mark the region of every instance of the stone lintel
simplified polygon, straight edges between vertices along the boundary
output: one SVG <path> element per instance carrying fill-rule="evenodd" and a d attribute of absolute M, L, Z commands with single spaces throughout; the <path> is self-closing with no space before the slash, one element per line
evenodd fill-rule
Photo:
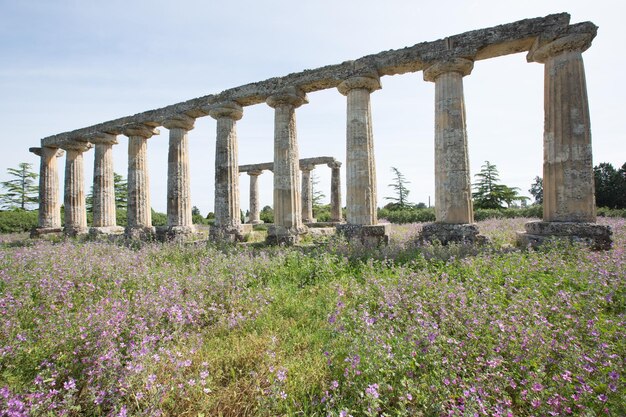
<path fill-rule="evenodd" d="M 301 170 L 303 166 L 310 165 L 319 165 L 326 164 L 332 169 L 333 165 L 337 167 L 341 167 L 341 162 L 332 157 L 322 156 L 324 157 L 303 158 L 298 161 Z M 242 173 L 246 172 L 251 175 L 258 175 L 266 170 L 273 171 L 273 162 L 268 162 L 264 163 L 254 164 L 239 165 L 239 172 Z M 258 172 L 258 174 L 251 174 L 253 172 Z"/>
<path fill-rule="evenodd" d="M 327 166 L 332 169 L 335 168 L 340 168 L 342 165 L 343 164 L 339 161 L 335 161 L 337 160 L 330 162 L 327 163 Z"/>
<path fill-rule="evenodd" d="M 189 116 L 184 114 L 179 114 L 167 119 L 162 122 L 162 126 L 168 129 L 173 129 L 177 128 L 186 130 L 187 131 L 194 129 L 195 118 Z"/>
<path fill-rule="evenodd" d="M 31 147 L 30 149 L 29 147 L 29 152 L 41 157 L 42 155 L 42 148 L 40 147 Z M 55 147 L 49 147 L 52 149 L 57 149 L 56 156 L 58 158 L 63 156 L 65 152 L 63 149 L 53 148 Z"/>
<path fill-rule="evenodd" d="M 334 88 L 350 77 L 363 74 L 363 68 L 374 68 L 379 76 L 401 74 L 420 71 L 434 62 L 453 57 L 464 57 L 479 60 L 528 51 L 539 36 L 554 39 L 587 23 L 569 26 L 570 14 L 560 13 L 467 32 L 434 41 L 419 43 L 409 47 L 393 50 L 385 51 L 342 63 L 299 72 L 229 89 L 217 94 L 210 94 L 183 102 L 102 123 L 92 126 L 54 135 L 42 139 L 42 145 L 51 146 L 65 140 L 79 138 L 98 131 L 121 133 L 129 125 L 134 123 L 157 122 L 157 127 L 162 121 L 182 112 L 192 117 L 201 117 L 206 115 L 206 106 L 211 104 L 232 101 L 244 106 L 262 103 L 270 96 L 289 86 L 296 86 L 305 93 Z"/>
<path fill-rule="evenodd" d="M 434 63 L 424 70 L 423 77 L 425 81 L 434 82 L 438 76 L 444 73 L 455 72 L 460 73 L 462 77 L 470 74 L 473 68 L 473 60 L 462 58 L 452 58 L 450 59 L 442 60 Z"/>
<path fill-rule="evenodd" d="M 535 248 L 551 240 L 565 240 L 571 242 L 584 244 L 595 250 L 609 250 L 612 245 L 612 231 L 609 226 L 601 225 L 595 223 L 577 222 L 557 222 L 533 221 L 525 224 L 525 232 L 518 232 L 517 236 L 518 240 L 518 245 L 526 247 L 529 246 Z"/>
<path fill-rule="evenodd" d="M 547 34 L 537 37 L 529 50 L 526 58 L 528 62 L 532 62 L 545 63 L 546 59 L 552 56 L 568 51 L 578 51 L 583 52 L 589 48 L 593 40 L 597 34 L 598 27 L 590 22 L 585 22 L 578 24 L 569 26 L 566 34 L 557 37 Z"/>
<path fill-rule="evenodd" d="M 147 139 L 151 138 L 154 135 L 159 135 L 160 131 L 154 127 L 147 124 L 139 123 L 137 124 L 133 124 L 128 126 L 123 129 L 123 134 L 129 137 L 134 136 L 138 136 Z"/>
<path fill-rule="evenodd" d="M 255 164 L 239 165 L 239 173 L 243 173 L 245 172 L 251 175 L 260 175 L 264 171 L 268 170 L 273 172 L 273 162 L 269 162 L 267 163 Z"/>
<path fill-rule="evenodd" d="M 208 106 L 206 108 L 209 115 L 216 120 L 220 118 L 230 118 L 236 121 L 241 119 L 243 115 L 243 107 L 235 102 L 227 102 L 223 103 L 218 103 L 214 105 Z"/>
<path fill-rule="evenodd" d="M 316 165 L 314 164 L 304 164 L 300 163 L 300 170 L 303 171 L 307 171 L 309 172 L 315 169 L 316 167 Z"/>

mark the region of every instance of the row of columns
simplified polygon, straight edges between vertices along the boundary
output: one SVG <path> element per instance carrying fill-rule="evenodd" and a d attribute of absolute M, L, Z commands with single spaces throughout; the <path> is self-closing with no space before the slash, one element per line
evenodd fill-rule
<path fill-rule="evenodd" d="M 539 39 L 529 54 L 529 61 L 544 63 L 545 69 L 544 185 L 544 223 L 563 222 L 590 223 L 595 221 L 595 212 L 590 127 L 582 52 L 590 46 L 593 34 L 572 34 L 542 45 Z M 435 197 L 436 223 L 424 232 L 440 240 L 474 240 L 479 232 L 474 226 L 463 85 L 463 77 L 472 72 L 473 59 L 452 57 L 431 64 L 423 71 L 424 80 L 435 83 Z M 347 224 L 343 232 L 386 237 L 387 231 L 377 223 L 376 180 L 370 94 L 381 88 L 378 74 L 373 71 L 345 79 L 337 88 L 347 99 L 346 173 Z M 268 232 L 268 242 L 293 244 L 307 230 L 303 223 L 312 220 L 310 178 L 310 169 L 303 167 L 301 184 L 296 125 L 296 109 L 308 102 L 306 94 L 297 87 L 289 87 L 267 98 L 266 103 L 274 109 L 274 223 Z M 115 228 L 112 176 L 111 146 L 116 143 L 115 134 L 102 134 L 60 146 L 66 151 L 65 217 L 66 233 L 77 234 L 86 228 L 82 166 L 82 153 L 93 143 L 96 147 L 96 162 L 94 170 L 94 229 Z M 238 240 L 244 231 L 240 219 L 236 121 L 242 118 L 243 110 L 238 103 L 224 103 L 209 107 L 208 114 L 217 120 L 215 187 L 215 225 L 211 233 L 215 240 Z M 192 233 L 187 134 L 193 127 L 195 120 L 185 114 L 161 123 L 170 130 L 168 165 L 168 224 L 174 233 Z M 141 236 L 152 233 L 146 153 L 147 139 L 158 132 L 149 124 L 126 127 L 123 133 L 129 137 L 128 188 L 128 234 Z M 56 149 L 44 147 L 38 151 L 41 156 L 41 195 L 40 230 L 59 229 L 57 185 Z M 250 172 L 251 223 L 259 223 L 258 173 Z M 333 218 L 340 219 L 340 194 L 332 193 Z M 333 184 L 339 183 L 338 166 L 336 175 L 333 167 Z M 538 234 L 538 225 L 526 230 Z"/>

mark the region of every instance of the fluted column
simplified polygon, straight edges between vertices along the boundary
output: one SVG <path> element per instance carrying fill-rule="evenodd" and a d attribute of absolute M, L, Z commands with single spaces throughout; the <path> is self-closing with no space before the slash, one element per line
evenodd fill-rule
<path fill-rule="evenodd" d="M 441 223 L 458 224 L 466 224 L 473 223 L 473 211 L 467 137 L 465 109 L 463 89 L 463 77 L 469 74 L 473 67 L 473 61 L 461 58 L 455 58 L 448 61 L 438 62 L 424 70 L 424 80 L 435 82 L 435 205 L 436 221 Z"/>
<path fill-rule="evenodd" d="M 301 203 L 299 177 L 299 156 L 296 131 L 296 124 L 295 109 L 308 102 L 306 95 L 301 91 L 295 88 L 291 88 L 281 93 L 271 96 L 267 100 L 267 104 L 275 110 L 274 159 L 274 224 L 268 231 L 268 243 L 279 243 L 292 244 L 298 242 L 298 236 L 308 231 L 302 222 L 301 213 Z"/>
<path fill-rule="evenodd" d="M 217 105 L 210 109 L 209 115 L 217 121 L 216 134 L 215 172 L 215 224 L 211 227 L 210 234 L 211 239 L 217 241 L 238 241 L 243 240 L 244 236 L 241 220 L 241 214 L 239 198 L 238 142 L 236 128 L 236 122 L 243 117 L 243 108 L 236 103 L 230 102 Z"/>
<path fill-rule="evenodd" d="M 64 219 L 65 223 L 64 234 L 71 236 L 75 236 L 88 233 L 85 195 L 83 153 L 92 147 L 91 144 L 83 142 L 71 142 L 61 145 L 66 151 L 64 199 Z"/>
<path fill-rule="evenodd" d="M 190 190 L 190 176 L 188 142 L 188 132 L 194 128 L 195 119 L 184 114 L 180 114 L 163 122 L 163 126 L 169 130 L 168 167 L 167 200 L 167 216 L 168 238 L 174 238 L 195 233 L 195 228 L 192 221 L 192 208 Z"/>
<path fill-rule="evenodd" d="M 327 165 L 331 168 L 331 189 L 330 193 L 331 215 L 331 222 L 342 222 L 341 197 L 341 179 L 340 172 L 341 162 L 336 161 Z"/>
<path fill-rule="evenodd" d="M 376 177 L 372 126 L 370 96 L 371 92 L 381 88 L 378 77 L 353 77 L 341 83 L 338 87 L 339 92 L 347 97 L 347 151 L 346 155 L 347 161 L 346 165 L 347 209 L 347 223 L 357 225 L 377 225 L 377 202 Z"/>
<path fill-rule="evenodd" d="M 545 239 L 564 238 L 588 244 L 596 249 L 609 249 L 612 243 L 610 227 L 596 224 L 594 179 L 592 155 L 590 117 L 582 52 L 589 48 L 598 28 L 588 23 L 585 28 L 590 31 L 566 35 L 544 45 L 539 38 L 528 53 L 528 61 L 544 63 L 544 108 L 545 114 L 543 143 L 544 151 L 543 174 L 543 221 L 528 222 L 525 226 L 525 233 L 517 234 L 522 245 L 540 245 Z"/>
<path fill-rule="evenodd" d="M 311 171 L 316 167 L 313 165 L 305 165 L 301 166 L 302 178 L 302 187 L 301 196 L 302 208 L 302 219 L 303 223 L 312 223 L 316 221 L 313 217 L 313 203 Z"/>
<path fill-rule="evenodd" d="M 152 225 L 150 198 L 150 190 L 147 155 L 147 140 L 154 135 L 159 133 L 159 131 L 150 126 L 141 124 L 126 128 L 123 133 L 129 137 L 128 148 L 128 208 L 126 233 L 129 238 L 150 239 L 155 234 L 155 229 Z"/>
<path fill-rule="evenodd" d="M 62 232 L 60 212 L 59 181 L 57 158 L 63 156 L 64 151 L 60 149 L 51 147 L 42 147 L 40 148 L 29 148 L 30 152 L 40 156 L 39 196 L 38 227 L 32 231 L 31 236 L 37 236 L 42 234 Z"/>
<path fill-rule="evenodd" d="M 93 185 L 93 225 L 90 229 L 90 234 L 94 235 L 103 234 L 117 234 L 122 233 L 124 229 L 116 225 L 116 207 L 114 181 L 114 172 L 112 150 L 112 146 L 118 143 L 116 135 L 103 133 L 94 136 L 89 139 L 95 146 L 94 164 Z"/>
<path fill-rule="evenodd" d="M 591 46 L 593 34 L 576 34 L 564 37 L 540 47 L 529 54 L 531 60 L 544 64 L 544 139 L 543 192 L 544 221 L 591 222 L 596 221 L 590 119 L 582 52 Z"/>
<path fill-rule="evenodd" d="M 258 177 L 261 175 L 262 171 L 248 171 L 247 173 L 250 178 L 249 202 L 250 206 L 250 213 L 249 224 L 260 224 L 264 222 L 260 218 L 260 209 L 259 194 Z"/>
<path fill-rule="evenodd" d="M 466 124 L 463 84 L 463 77 L 471 73 L 473 66 L 473 61 L 463 58 L 453 58 L 435 63 L 425 69 L 423 75 L 424 81 L 435 82 L 435 211 L 436 223 L 424 227 L 421 233 L 424 240 L 433 241 L 437 240 L 444 244 L 451 242 L 474 242 L 484 240 L 478 233 L 478 229 L 474 223 Z"/>

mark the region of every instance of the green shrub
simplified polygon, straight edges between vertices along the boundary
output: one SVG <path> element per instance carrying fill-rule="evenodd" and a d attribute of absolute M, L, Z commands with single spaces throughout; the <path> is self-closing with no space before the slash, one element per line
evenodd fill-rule
<path fill-rule="evenodd" d="M 0 233 L 16 233 L 27 232 L 38 225 L 38 211 L 36 210 L 31 211 L 21 210 L 14 210 L 10 211 L 0 211 Z"/>
<path fill-rule="evenodd" d="M 155 226 L 166 226 L 167 224 L 167 215 L 163 213 L 155 212 L 157 211 L 152 210 L 152 225 Z"/>
<path fill-rule="evenodd" d="M 615 217 L 626 218 L 626 209 L 612 209 L 605 207 L 600 207 L 598 208 L 597 209 L 597 215 L 603 217 Z"/>

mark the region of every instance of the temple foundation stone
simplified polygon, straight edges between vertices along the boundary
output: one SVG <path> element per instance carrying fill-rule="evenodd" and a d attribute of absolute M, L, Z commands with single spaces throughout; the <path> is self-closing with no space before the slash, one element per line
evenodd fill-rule
<path fill-rule="evenodd" d="M 169 130 L 168 167 L 167 200 L 167 226 L 164 236 L 166 240 L 183 240 L 192 236 L 197 232 L 192 220 L 192 211 L 190 185 L 190 176 L 188 142 L 188 132 L 194 128 L 195 119 L 184 114 L 180 114 L 163 122 L 163 126 Z"/>
<path fill-rule="evenodd" d="M 297 243 L 301 235 L 307 233 L 307 228 L 302 224 L 301 209 L 299 156 L 297 139 L 295 109 L 308 102 L 306 94 L 297 88 L 290 88 L 282 92 L 269 97 L 266 102 L 271 107 L 275 109 L 274 160 L 274 224 L 268 229 L 267 244 L 284 244 L 291 245 Z"/>
<path fill-rule="evenodd" d="M 34 237 L 47 234 L 58 234 L 63 231 L 60 213 L 59 183 L 58 166 L 57 158 L 62 157 L 65 151 L 52 147 L 36 148 L 30 148 L 29 151 L 40 156 L 39 197 L 38 226 L 31 231 L 31 237 Z"/>
<path fill-rule="evenodd" d="M 100 134 L 89 139 L 95 146 L 93 188 L 93 225 L 89 230 L 89 234 L 94 237 L 101 235 L 117 235 L 123 233 L 124 228 L 116 225 L 116 207 L 114 181 L 114 172 L 112 150 L 112 146 L 117 143 L 116 135 L 108 134 Z"/>
<path fill-rule="evenodd" d="M 586 243 L 595 249 L 609 249 L 612 243 L 611 238 L 612 233 L 609 227 L 596 224 L 594 178 L 592 156 L 590 119 L 582 52 L 589 48 L 596 32 L 594 32 L 571 34 L 543 45 L 539 38 L 528 54 L 528 61 L 544 63 L 544 104 L 545 118 L 544 122 L 543 207 L 543 220 L 526 224 L 524 233 L 518 233 L 518 240 L 521 245 L 537 246 L 546 240 L 556 238 Z"/>
<path fill-rule="evenodd" d="M 478 229 L 474 223 L 469 163 L 465 108 L 463 88 L 463 77 L 471 73 L 473 61 L 462 58 L 450 58 L 452 59 L 437 62 L 426 68 L 423 73 L 424 81 L 435 82 L 435 223 L 424 226 L 420 238 L 425 241 L 438 241 L 444 245 L 453 242 L 473 243 L 480 240 Z"/>
<path fill-rule="evenodd" d="M 209 115 L 217 121 L 217 132 L 215 162 L 215 222 L 210 231 L 211 240 L 219 242 L 230 242 L 243 241 L 246 235 L 250 234 L 252 227 L 248 225 L 242 225 L 239 194 L 238 145 L 236 127 L 236 122 L 242 118 L 243 108 L 236 103 L 230 101 L 210 108 Z"/>
<path fill-rule="evenodd" d="M 347 131 L 346 150 L 347 224 L 337 225 L 337 232 L 345 236 L 349 239 L 358 239 L 367 244 L 374 244 L 389 243 L 388 225 L 378 225 L 377 212 L 376 177 L 370 95 L 381 87 L 378 75 L 368 75 L 366 76 L 355 76 L 344 81 L 337 87 L 339 92 L 347 98 Z"/>
<path fill-rule="evenodd" d="M 74 237 L 88 233 L 84 181 L 84 166 L 83 153 L 92 147 L 91 143 L 81 142 L 66 143 L 62 145 L 66 152 L 65 178 L 64 197 L 64 208 L 65 206 L 64 219 L 65 224 L 64 233 L 67 236 Z"/>
<path fill-rule="evenodd" d="M 124 134 L 129 137 L 128 148 L 128 209 L 127 226 L 125 232 L 128 239 L 152 240 L 155 236 L 155 229 L 152 225 L 150 198 L 148 163 L 147 158 L 147 139 L 160 132 L 151 126 L 139 124 L 125 129 Z"/>

